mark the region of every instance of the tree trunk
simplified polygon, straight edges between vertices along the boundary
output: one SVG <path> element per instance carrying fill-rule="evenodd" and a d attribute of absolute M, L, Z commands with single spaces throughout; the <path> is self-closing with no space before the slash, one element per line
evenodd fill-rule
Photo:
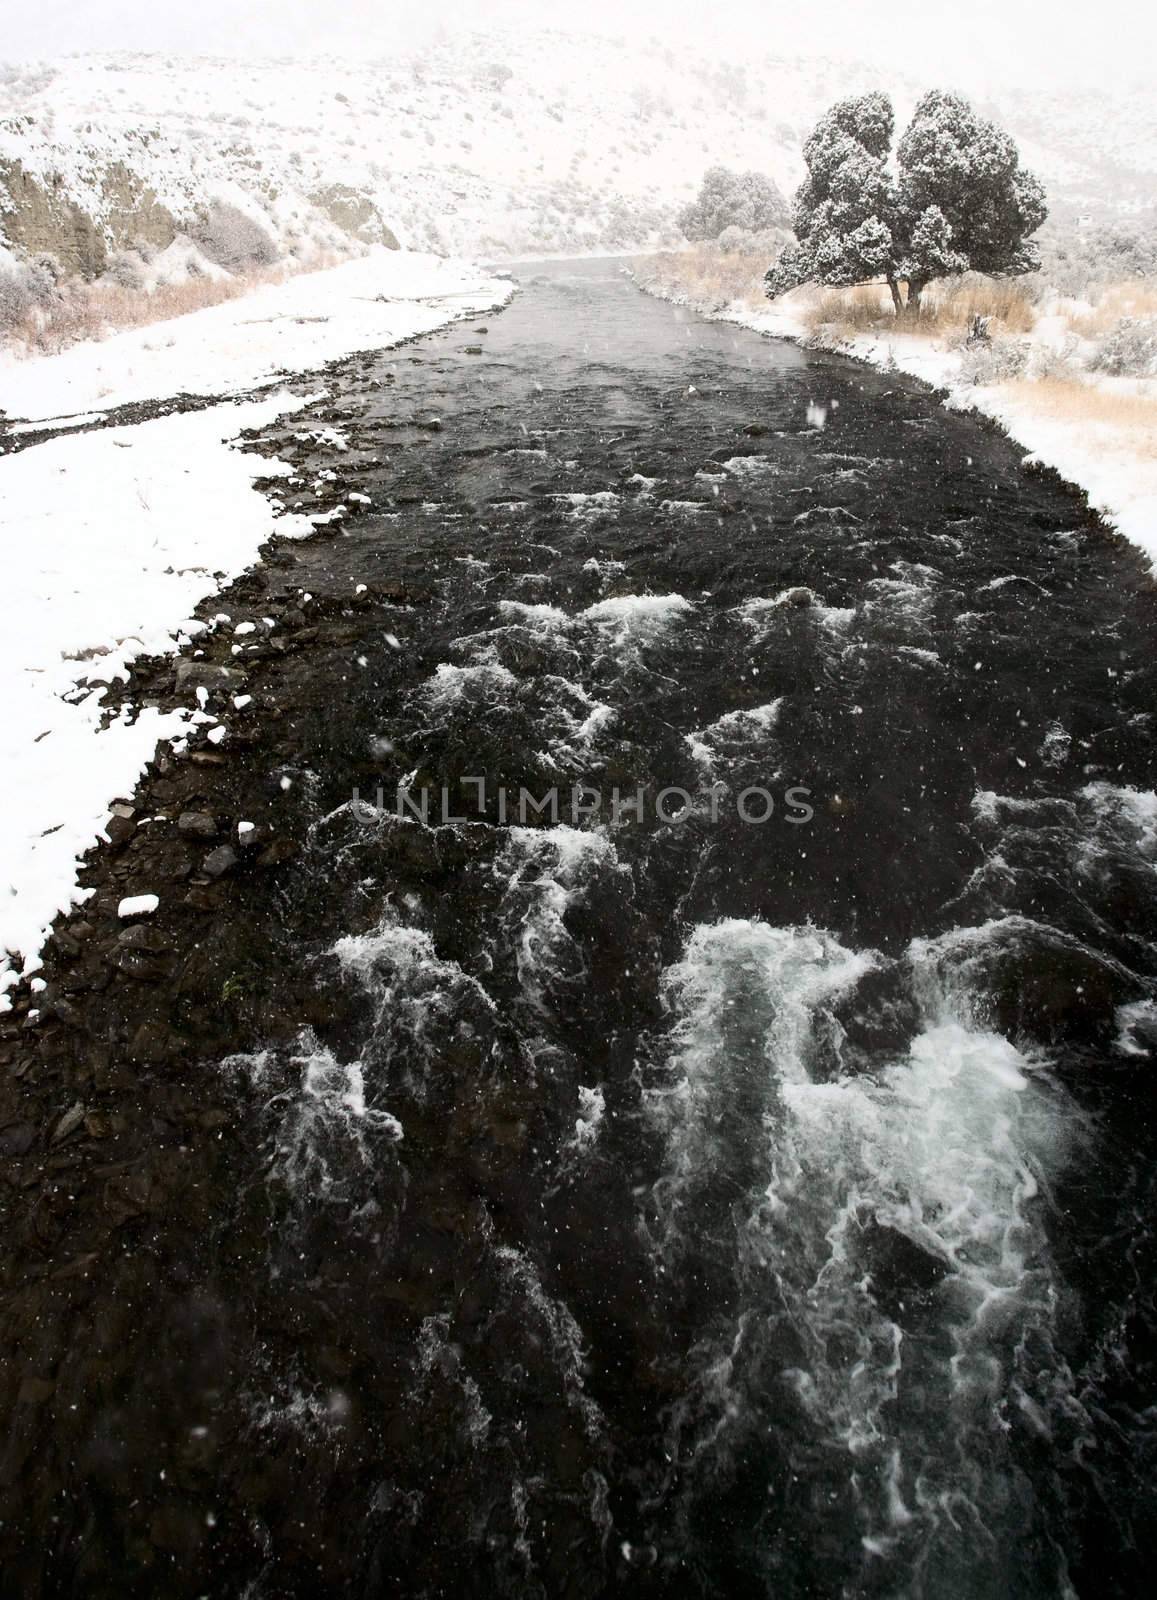
<path fill-rule="evenodd" d="M 926 280 L 911 279 L 908 284 L 907 311 L 914 316 L 920 311 L 922 293 L 926 285 Z"/>
<path fill-rule="evenodd" d="M 890 290 L 893 302 L 895 314 L 899 317 L 903 310 L 903 304 L 897 282 L 895 278 L 889 276 L 886 281 Z"/>

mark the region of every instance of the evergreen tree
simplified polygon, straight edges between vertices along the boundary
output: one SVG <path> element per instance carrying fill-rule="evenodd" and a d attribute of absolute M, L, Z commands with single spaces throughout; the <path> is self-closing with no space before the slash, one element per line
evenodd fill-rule
<path fill-rule="evenodd" d="M 1020 165 L 1016 145 L 997 125 L 977 115 L 963 97 L 934 90 L 922 98 L 898 147 L 895 172 L 888 164 L 894 121 L 889 97 L 875 93 L 839 101 L 821 120 L 803 148 L 808 173 L 795 197 L 792 219 L 797 238 L 767 275 L 767 293 L 773 298 L 805 282 L 847 286 L 881 279 L 888 283 L 897 313 L 903 308 L 899 284 L 908 284 L 908 306 L 918 308 L 924 287 L 935 278 L 972 270 L 1003 276 L 1032 271 L 1040 261 L 1030 237 L 1047 215 L 1041 183 Z"/>
<path fill-rule="evenodd" d="M 705 172 L 698 196 L 680 212 L 678 222 L 686 238 L 693 240 L 715 240 L 725 228 L 735 226 L 748 233 L 758 232 L 785 224 L 788 218 L 787 204 L 777 186 L 764 175 L 756 171 L 737 172 L 716 165 Z"/>

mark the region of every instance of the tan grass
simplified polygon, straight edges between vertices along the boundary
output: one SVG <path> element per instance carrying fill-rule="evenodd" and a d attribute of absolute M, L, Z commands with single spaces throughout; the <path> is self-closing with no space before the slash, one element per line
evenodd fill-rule
<path fill-rule="evenodd" d="M 813 291 L 811 299 L 805 300 L 801 309 L 804 323 L 813 333 L 821 330 L 847 336 L 895 324 L 895 317 L 889 292 L 885 286 L 865 285 L 849 288 L 831 288 Z"/>
<path fill-rule="evenodd" d="M 1109 333 L 1121 319 L 1128 317 L 1138 318 L 1157 317 L 1157 284 L 1153 280 L 1132 279 L 1109 285 L 1102 291 L 1093 309 L 1088 312 L 1070 312 L 1066 319 L 1071 330 L 1082 338 L 1097 338 Z"/>
<path fill-rule="evenodd" d="M 114 332 L 156 324 L 244 296 L 262 286 L 279 283 L 302 271 L 311 271 L 337 264 L 338 256 L 313 259 L 308 266 L 284 263 L 218 279 L 200 276 L 149 291 L 124 287 L 106 281 L 86 282 L 77 279 L 62 285 L 53 299 L 30 309 L 8 334 L 7 346 L 20 355 L 54 354 L 81 341 L 101 339 Z"/>
<path fill-rule="evenodd" d="M 919 311 L 896 319 L 889 290 L 882 284 L 822 290 L 804 311 L 805 324 L 814 332 L 822 330 L 848 336 L 865 331 L 900 330 L 929 335 L 965 334 L 976 315 L 990 319 L 991 332 L 1018 333 L 1031 331 L 1037 314 L 1022 287 L 1012 280 L 993 280 L 974 273 L 932 284 L 925 292 Z"/>
<path fill-rule="evenodd" d="M 1022 283 L 1015 279 L 993 279 L 970 273 L 934 284 L 925 292 L 917 326 L 940 333 L 967 329 L 975 316 L 991 318 L 994 332 L 1025 333 L 1032 331 L 1038 314 Z"/>
<path fill-rule="evenodd" d="M 637 280 L 654 292 L 686 298 L 693 305 L 719 310 L 736 303 L 754 310 L 766 304 L 763 279 L 771 263 L 769 254 L 726 253 L 704 243 L 685 250 L 658 253 L 639 258 L 633 264 Z"/>
<path fill-rule="evenodd" d="M 1144 458 L 1157 460 L 1157 384 L 1153 393 L 1126 392 L 1087 382 L 1078 377 L 1052 376 L 1033 379 L 1014 379 L 1003 386 L 1013 400 L 1021 403 L 1035 414 L 1049 416 L 1060 422 L 1108 428 L 1122 435 L 1122 444 Z"/>

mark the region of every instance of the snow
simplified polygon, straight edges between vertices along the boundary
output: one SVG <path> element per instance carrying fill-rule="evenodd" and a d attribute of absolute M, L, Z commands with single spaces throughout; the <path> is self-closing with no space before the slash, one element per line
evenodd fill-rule
<path fill-rule="evenodd" d="M 159 907 L 159 897 L 154 893 L 147 893 L 141 895 L 125 898 L 120 901 L 117 914 L 120 919 L 130 919 L 154 913 Z"/>
<path fill-rule="evenodd" d="M 270 393 L 87 433 L 72 431 L 0 458 L 0 510 L 9 619 L 0 637 L 0 678 L 7 692 L 0 734 L 0 777 L 6 798 L 5 828 L 0 836 L 0 1003 L 19 975 L 33 973 L 53 918 L 84 898 L 75 881 L 78 861 L 103 834 L 112 800 L 130 794 L 160 739 L 179 740 L 214 720 L 194 703 L 179 713 L 101 706 L 106 687 L 124 681 L 134 657 L 179 649 L 200 627 L 191 614 L 206 594 L 250 565 L 271 533 L 300 538 L 313 532 L 310 518 L 275 511 L 253 480 L 291 474 L 288 465 L 229 446 L 244 429 L 260 428 L 307 405 L 309 396 L 272 387 L 274 366 L 301 371 L 353 351 L 386 345 L 506 298 L 512 289 L 464 263 L 393 254 L 372 257 L 204 312 L 0 372 L 0 405 L 27 417 L 47 417 L 187 392 L 228 395 L 262 384 Z M 326 322 L 296 323 L 291 313 L 308 305 Z M 386 286 L 392 297 L 387 305 L 370 297 Z M 220 722 L 208 737 L 226 740 L 228 728 Z"/>
<path fill-rule="evenodd" d="M 802 177 L 801 145 L 819 116 L 839 97 L 883 88 L 893 96 L 901 126 L 926 85 L 871 63 L 767 53 L 721 35 L 715 55 L 665 29 L 662 40 L 596 38 L 535 25 L 470 27 L 464 14 L 440 41 L 410 55 L 400 43 L 384 58 L 215 59 L 121 52 L 57 57 L 49 70 L 0 83 L 0 159 L 16 159 L 103 225 L 115 205 L 102 178 L 116 162 L 147 187 L 180 224 L 209 199 L 221 199 L 251 214 L 286 249 L 360 249 L 319 207 L 319 197 L 339 186 L 373 208 L 358 233 L 371 243 L 383 223 L 407 246 L 457 252 L 569 254 L 658 243 L 710 164 L 766 172 L 788 194 Z M 1120 91 L 997 94 L 989 109 L 1011 132 L 1052 193 L 1082 210 L 1149 197 L 1157 164 L 1157 122 L 1151 94 Z M 185 276 L 189 257 L 210 274 L 214 267 L 181 236 L 148 265 L 159 280 Z"/>
<path fill-rule="evenodd" d="M 99 342 L 79 344 L 57 355 L 23 360 L 10 357 L 0 368 L 0 411 L 22 421 L 38 421 L 76 412 L 95 413 L 181 393 L 213 396 L 235 394 L 282 381 L 286 371 L 308 371 L 357 351 L 379 348 L 434 329 L 459 316 L 475 315 L 509 299 L 511 284 L 487 276 L 476 266 L 431 255 L 378 249 L 359 259 L 322 272 L 308 273 L 168 322 L 119 333 Z"/>

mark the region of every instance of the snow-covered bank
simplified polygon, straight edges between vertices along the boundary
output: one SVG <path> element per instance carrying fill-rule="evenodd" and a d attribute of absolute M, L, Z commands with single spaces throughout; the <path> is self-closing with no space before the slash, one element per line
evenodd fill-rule
<path fill-rule="evenodd" d="M 39 420 L 96 411 L 179 394 L 226 395 L 278 382 L 288 372 L 307 371 L 359 350 L 385 347 L 506 300 L 510 284 L 488 276 L 476 265 L 433 255 L 380 250 L 335 268 L 301 275 L 174 320 L 116 334 L 100 342 L 77 345 L 57 355 L 22 360 L 10 357 L 0 369 L 0 411 L 16 421 Z"/>
<path fill-rule="evenodd" d="M 229 447 L 243 429 L 261 426 L 308 403 L 281 388 L 265 397 L 88 433 L 67 434 L 0 459 L 0 509 L 8 616 L 0 640 L 0 671 L 5 691 L 0 763 L 8 809 L 0 844 L 0 992 L 10 988 L 20 970 L 34 971 L 51 920 L 78 898 L 75 867 L 108 822 L 110 802 L 131 792 L 159 737 L 179 737 L 192 719 L 228 715 L 228 705 L 201 707 L 192 688 L 185 713 L 144 712 L 134 723 L 119 717 L 101 731 L 103 686 L 123 679 L 134 656 L 177 649 L 197 628 L 190 615 L 200 599 L 250 565 L 271 533 L 303 537 L 314 529 L 309 516 L 278 516 L 253 479 L 288 473 L 282 464 Z M 505 300 L 511 287 L 463 263 L 382 255 L 165 324 L 13 367 L 0 374 L 0 401 L 11 413 L 36 418 L 105 410 L 115 405 L 185 392 L 224 394 L 272 383 L 273 368 L 300 372 L 354 351 L 387 345 Z"/>
<path fill-rule="evenodd" d="M 830 339 L 809 327 L 798 295 L 759 308 L 738 301 L 725 308 L 702 304 L 664 283 L 636 272 L 635 279 L 644 291 L 687 305 L 707 317 L 852 356 L 880 369 L 902 371 L 946 392 L 948 406 L 976 410 L 998 422 L 1032 456 L 1087 492 L 1090 505 L 1144 552 L 1157 573 L 1157 379 L 1134 380 L 1125 387 L 1141 406 L 1153 405 L 1153 421 L 1142 425 L 1114 419 L 1112 400 L 1121 393 L 1121 380 L 1078 374 L 1061 381 L 1025 377 L 1006 382 L 977 383 L 965 372 L 960 351 L 937 337 L 901 332 L 843 332 Z"/>

